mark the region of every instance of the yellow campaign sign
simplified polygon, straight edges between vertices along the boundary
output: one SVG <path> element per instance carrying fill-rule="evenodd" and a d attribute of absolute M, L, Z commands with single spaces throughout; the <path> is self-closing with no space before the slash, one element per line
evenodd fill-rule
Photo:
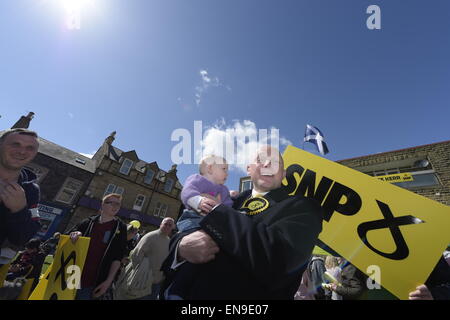
<path fill-rule="evenodd" d="M 323 229 L 319 239 L 362 271 L 370 275 L 377 266 L 380 271 L 381 285 L 400 299 L 408 299 L 409 292 L 414 291 L 417 286 L 425 282 L 450 241 L 450 207 L 444 205 L 394 185 L 385 183 L 365 174 L 291 146 L 288 146 L 283 156 L 287 173 L 283 186 L 291 194 L 301 194 L 316 199 L 322 206 L 324 214 Z"/>
<path fill-rule="evenodd" d="M 51 271 L 53 264 L 53 262 L 40 277 L 38 283 L 33 291 L 30 295 L 28 299 L 29 300 L 44 300 L 45 291 L 46 291 L 48 283 L 49 274 Z"/>
<path fill-rule="evenodd" d="M 328 255 L 332 255 L 332 254 L 321 248 L 317 246 L 316 245 L 313 249 L 313 255 L 323 255 L 327 256 Z"/>
<path fill-rule="evenodd" d="M 37 286 L 30 296 L 29 300 L 73 300 L 76 295 L 76 289 L 81 280 L 81 275 L 89 246 L 90 238 L 84 237 L 80 237 L 74 245 L 68 235 L 61 235 L 55 255 L 52 263 L 41 277 Z"/>
<path fill-rule="evenodd" d="M 376 176 L 376 178 L 382 181 L 388 182 L 391 183 L 405 182 L 412 181 L 414 180 L 412 174 L 410 173 L 398 173 L 400 174 L 395 174 L 380 176 Z"/>
<path fill-rule="evenodd" d="M 35 279 L 27 279 L 25 283 L 22 288 L 22 290 L 20 294 L 16 299 L 17 300 L 28 300 L 28 299 L 30 295 L 30 291 L 31 291 L 34 280 Z"/>
<path fill-rule="evenodd" d="M 4 283 L 5 280 L 10 266 L 10 263 L 3 265 L 0 268 L 0 287 L 3 287 Z"/>

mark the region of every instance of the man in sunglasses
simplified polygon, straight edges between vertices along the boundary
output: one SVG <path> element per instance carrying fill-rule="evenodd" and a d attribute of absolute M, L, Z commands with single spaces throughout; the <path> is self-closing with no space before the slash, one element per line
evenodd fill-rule
<path fill-rule="evenodd" d="M 93 298 L 98 298 L 105 294 L 111 286 L 120 267 L 121 260 L 124 256 L 127 240 L 127 229 L 125 224 L 116 216 L 121 206 L 122 196 L 119 194 L 107 194 L 103 199 L 99 215 L 96 215 L 84 220 L 69 231 L 70 236 L 73 242 L 76 242 L 80 236 L 89 237 L 91 238 L 87 255 L 81 278 L 81 288 L 77 293 L 77 300 L 90 300 Z"/>

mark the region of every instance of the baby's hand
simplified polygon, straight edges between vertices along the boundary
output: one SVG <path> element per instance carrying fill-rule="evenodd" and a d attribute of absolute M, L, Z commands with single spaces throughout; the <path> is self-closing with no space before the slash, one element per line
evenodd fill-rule
<path fill-rule="evenodd" d="M 220 195 L 216 198 L 209 195 L 208 197 L 203 197 L 199 204 L 199 208 L 204 215 L 205 215 L 211 212 L 212 208 L 219 204 L 220 204 Z"/>
<path fill-rule="evenodd" d="M 219 203 L 221 203 L 222 199 L 221 201 L 221 195 L 219 194 L 215 197 L 210 194 L 208 194 L 204 193 L 206 194 L 201 194 L 202 197 L 210 199 L 215 201 Z"/>
<path fill-rule="evenodd" d="M 239 191 L 234 190 L 230 190 L 230 196 L 231 198 L 235 198 L 239 195 Z"/>

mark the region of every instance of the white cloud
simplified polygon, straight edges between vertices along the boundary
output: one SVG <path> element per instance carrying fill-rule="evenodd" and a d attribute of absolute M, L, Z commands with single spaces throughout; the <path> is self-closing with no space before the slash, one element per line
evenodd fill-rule
<path fill-rule="evenodd" d="M 212 126 L 204 129 L 204 133 L 202 143 L 202 155 L 214 154 L 219 156 L 223 156 L 230 165 L 230 169 L 235 169 L 245 174 L 247 165 L 253 153 L 258 147 L 258 145 L 269 144 L 280 149 L 292 143 L 284 137 L 279 137 L 279 130 L 273 127 L 268 129 L 257 128 L 256 124 L 249 120 L 233 120 L 233 124 L 227 125 L 225 120 L 222 118 Z M 200 158 L 201 154 L 196 156 Z"/>
<path fill-rule="evenodd" d="M 284 146 L 291 145 L 293 145 L 293 143 L 289 140 L 283 137 L 280 137 L 280 144 Z"/>
<path fill-rule="evenodd" d="M 225 85 L 220 81 L 218 77 L 213 77 L 209 76 L 208 71 L 204 69 L 199 72 L 202 81 L 201 85 L 195 87 L 195 102 L 197 106 L 199 106 L 202 100 L 204 94 L 212 87 L 224 87 L 229 91 L 231 91 L 231 87 L 229 85 Z"/>
<path fill-rule="evenodd" d="M 92 153 L 79 153 L 82 155 L 88 158 L 92 158 L 94 156 L 95 152 L 94 150 Z"/>

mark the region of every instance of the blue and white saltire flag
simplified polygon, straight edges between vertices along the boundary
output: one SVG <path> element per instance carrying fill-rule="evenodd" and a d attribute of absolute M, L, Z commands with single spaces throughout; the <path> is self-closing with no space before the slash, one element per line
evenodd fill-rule
<path fill-rule="evenodd" d="M 316 145 L 317 148 L 319 152 L 323 155 L 329 153 L 328 147 L 327 146 L 324 140 L 324 137 L 321 131 L 316 127 L 307 124 L 305 133 L 304 142 L 310 142 Z"/>

